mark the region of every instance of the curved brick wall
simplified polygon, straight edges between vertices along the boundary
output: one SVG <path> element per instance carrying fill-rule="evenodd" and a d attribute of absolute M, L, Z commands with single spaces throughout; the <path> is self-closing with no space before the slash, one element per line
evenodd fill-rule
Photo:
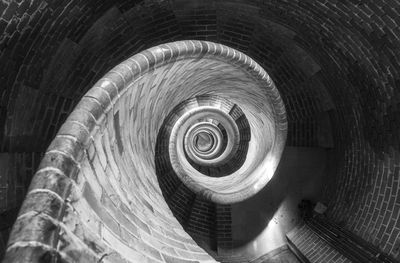
<path fill-rule="evenodd" d="M 6 241 L 9 226 L 13 220 L 42 154 L 82 95 L 106 72 L 124 59 L 148 47 L 178 39 L 202 39 L 226 44 L 243 52 L 256 60 L 271 76 L 279 88 L 287 110 L 289 127 L 288 145 L 335 147 L 331 160 L 332 182 L 327 183 L 326 200 L 330 217 L 395 257 L 399 257 L 400 240 L 399 165 L 399 57 L 398 48 L 400 44 L 399 17 L 399 2 L 386 0 L 372 1 L 351 0 L 341 1 L 203 1 L 103 1 L 99 3 L 92 1 L 79 2 L 69 1 L 22 1 L 0 1 L 0 70 L 1 90 L 0 115 L 2 160 L 1 167 L 6 172 L 0 179 L 0 202 L 6 223 L 1 232 Z M 333 139 L 328 137 L 332 127 Z"/>

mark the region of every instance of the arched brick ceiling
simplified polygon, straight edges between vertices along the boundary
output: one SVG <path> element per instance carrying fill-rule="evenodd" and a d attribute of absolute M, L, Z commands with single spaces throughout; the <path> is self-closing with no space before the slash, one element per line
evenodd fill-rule
<path fill-rule="evenodd" d="M 310 57 L 293 39 L 295 32 L 262 18 L 260 8 L 238 3 L 207 3 L 192 6 L 178 2 L 142 3 L 130 9 L 118 4 L 90 9 L 90 5 L 78 7 L 71 2 L 65 9 L 61 6 L 43 2 L 39 5 L 20 6 L 11 20 L 19 23 L 15 30 L 12 29 L 13 21 L 5 29 L 2 61 L 7 64 L 3 77 L 7 76 L 6 84 L 7 90 L 2 97 L 8 107 L 4 107 L 5 123 L 8 128 L 5 132 L 3 149 L 13 151 L 27 151 L 46 147 L 47 143 L 54 135 L 59 124 L 86 90 L 110 68 L 127 57 L 145 48 L 159 43 L 180 39 L 196 39 L 217 40 L 247 53 L 263 64 L 280 86 L 281 92 L 286 94 L 287 106 L 290 112 L 289 119 L 307 118 L 320 108 L 312 87 L 300 88 L 310 83 L 303 83 L 320 68 Z M 28 114 L 19 114 L 20 110 L 27 107 L 34 109 Z M 6 19 L 12 5 L 4 11 Z M 250 17 L 249 10 L 259 15 Z M 28 141 L 32 138 L 36 138 L 35 145 Z M 27 96 L 35 100 L 24 101 Z M 301 105 L 305 103 L 317 105 Z"/>
<path fill-rule="evenodd" d="M 2 179 L 4 204 L 0 211 L 7 211 L 19 206 L 40 156 L 80 97 L 107 71 L 122 60 L 144 49 L 160 43 L 183 39 L 198 39 L 216 41 L 240 50 L 256 60 L 270 73 L 281 93 L 287 108 L 289 124 L 288 144 L 294 146 L 319 146 L 322 126 L 321 116 L 329 116 L 333 129 L 335 153 L 331 166 L 338 179 L 327 186 L 326 202 L 333 208 L 330 216 L 348 228 L 392 255 L 399 255 L 400 207 L 399 197 L 400 151 L 399 85 L 400 3 L 392 0 L 361 0 L 331 1 L 324 0 L 206 1 L 73 1 L 4 1 L 0 3 L 0 148 L 9 157 L 8 178 Z"/>

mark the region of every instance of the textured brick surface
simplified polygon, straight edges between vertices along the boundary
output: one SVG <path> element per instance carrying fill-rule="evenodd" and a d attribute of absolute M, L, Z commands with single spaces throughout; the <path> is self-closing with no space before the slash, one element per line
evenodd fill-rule
<path fill-rule="evenodd" d="M 287 109 L 290 130 L 288 140 L 291 146 L 308 146 L 316 144 L 320 124 L 315 118 L 321 112 L 330 110 L 337 157 L 331 166 L 337 168 L 338 179 L 328 184 L 326 201 L 329 205 L 330 216 L 348 229 L 379 246 L 386 252 L 396 257 L 400 256 L 399 149 L 399 47 L 400 39 L 399 2 L 387 0 L 371 1 L 354 0 L 338 1 L 256 1 L 145 1 L 38 1 L 0 1 L 0 136 L 2 153 L 34 155 L 43 152 L 79 99 L 104 73 L 125 58 L 147 47 L 174 39 L 204 39 L 222 42 L 238 48 L 255 59 L 270 73 L 280 90 Z M 10 173 L 24 179 L 24 172 L 11 167 Z M 21 201 L 27 189 L 11 194 Z M 0 185 L 0 195 L 4 195 L 4 186 Z M 5 208 L 11 212 L 15 203 Z M 299 48 L 306 52 L 295 52 Z M 59 64 L 56 58 L 63 59 Z M 12 182 L 7 189 L 14 187 Z"/>
<path fill-rule="evenodd" d="M 316 234 L 305 224 L 297 227 L 287 234 L 288 238 L 307 259 L 312 263 L 326 262 L 327 263 L 342 263 L 344 262 L 348 263 L 352 262 L 342 255 L 336 250 L 334 249 Z"/>
<path fill-rule="evenodd" d="M 41 157 L 41 153 L 2 153 L 0 156 L 0 167 L 1 171 L 0 180 L 0 213 L 13 208 L 18 209 L 22 202 L 23 198 L 30 183 L 32 175 L 37 168 Z M 8 223 L 12 225 L 12 222 Z"/>

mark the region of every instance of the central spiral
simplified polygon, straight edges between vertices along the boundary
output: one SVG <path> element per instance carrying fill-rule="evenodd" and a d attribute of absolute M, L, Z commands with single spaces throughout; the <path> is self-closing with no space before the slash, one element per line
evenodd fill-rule
<path fill-rule="evenodd" d="M 204 95 L 186 100 L 175 107 L 162 126 L 167 127 L 172 127 L 162 134 L 168 139 L 168 154 L 171 159 L 176 161 L 171 162 L 173 170 L 178 174 L 183 174 L 188 175 L 193 174 L 194 169 L 204 175 L 212 177 L 221 177 L 231 174 L 241 167 L 245 159 L 250 138 L 250 129 L 248 121 L 239 106 L 222 97 L 213 95 Z"/>
<path fill-rule="evenodd" d="M 221 151 L 222 134 L 218 127 L 213 124 L 209 122 L 201 122 L 189 129 L 185 138 L 185 153 L 189 155 L 192 161 L 196 162 L 197 159 L 209 160 L 215 158 Z"/>
<path fill-rule="evenodd" d="M 245 200 L 260 191 L 273 176 L 282 153 L 286 137 L 287 123 L 283 103 L 274 84 L 266 72 L 252 59 L 240 52 L 225 46 L 209 42 L 188 41 L 171 43 L 172 50 L 166 45 L 154 49 L 155 55 L 149 59 L 145 56 L 144 63 L 152 63 L 150 74 L 152 79 L 161 83 L 157 90 L 150 85 L 146 86 L 150 94 L 160 94 L 155 105 L 144 106 L 143 109 L 151 110 L 165 104 L 161 115 L 154 116 L 154 124 L 150 125 L 146 131 L 157 131 L 157 138 L 155 142 L 155 167 L 160 186 L 166 199 L 172 198 L 178 188 L 182 185 L 199 198 L 222 204 L 228 204 Z M 146 92 L 141 91 L 141 102 L 145 105 Z"/>
<path fill-rule="evenodd" d="M 214 145 L 215 137 L 211 132 L 205 131 L 199 131 L 195 136 L 193 140 L 194 148 L 203 153 L 206 153 L 212 149 Z"/>

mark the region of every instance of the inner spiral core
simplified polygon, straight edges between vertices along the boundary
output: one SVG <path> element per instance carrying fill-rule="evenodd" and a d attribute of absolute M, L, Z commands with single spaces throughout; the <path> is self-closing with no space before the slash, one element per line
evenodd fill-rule
<path fill-rule="evenodd" d="M 195 136 L 194 140 L 194 144 L 197 150 L 203 153 L 205 153 L 209 151 L 214 145 L 214 137 L 210 132 L 202 131 Z"/>
<path fill-rule="evenodd" d="M 189 41 L 184 44 L 179 43 L 173 46 L 173 52 L 164 53 L 164 47 L 156 49 L 158 53 L 153 58 L 161 60 L 160 65 L 154 66 L 154 71 L 147 72 L 155 79 L 162 82 L 162 89 L 154 90 L 149 86 L 148 92 L 160 95 L 155 105 L 144 106 L 143 111 L 152 110 L 164 104 L 162 113 L 154 118 L 155 123 L 148 126 L 147 131 L 154 131 L 157 135 L 155 142 L 155 168 L 160 187 L 167 199 L 176 194 L 176 187 L 196 194 L 199 198 L 222 204 L 235 203 L 246 199 L 254 195 L 264 187 L 272 177 L 280 160 L 286 137 L 287 125 L 284 105 L 274 84 L 266 72 L 254 61 L 243 53 L 225 46 L 208 42 Z M 140 97 L 146 94 L 142 90 Z M 187 43 L 194 43 L 193 47 Z"/>
<path fill-rule="evenodd" d="M 226 144 L 223 144 L 223 141 L 227 139 L 216 125 L 211 122 L 207 121 L 198 123 L 189 128 L 184 139 L 185 153 L 190 160 L 191 161 L 200 165 L 213 165 L 219 162 L 216 158 L 220 156 L 225 148 Z"/>
<path fill-rule="evenodd" d="M 251 132 L 249 123 L 244 113 L 238 105 L 233 103 L 227 99 L 214 95 L 200 95 L 182 102 L 174 108 L 164 122 L 163 127 L 168 127 L 160 131 L 159 138 L 163 138 L 168 146 L 158 152 L 169 157 L 163 161 L 171 167 L 170 172 L 174 172 L 184 182 L 187 177 L 196 181 L 192 184 L 187 184 L 190 187 L 196 188 L 195 184 L 204 180 L 203 176 L 219 178 L 227 177 L 240 169 L 245 161 L 251 136 Z"/>

